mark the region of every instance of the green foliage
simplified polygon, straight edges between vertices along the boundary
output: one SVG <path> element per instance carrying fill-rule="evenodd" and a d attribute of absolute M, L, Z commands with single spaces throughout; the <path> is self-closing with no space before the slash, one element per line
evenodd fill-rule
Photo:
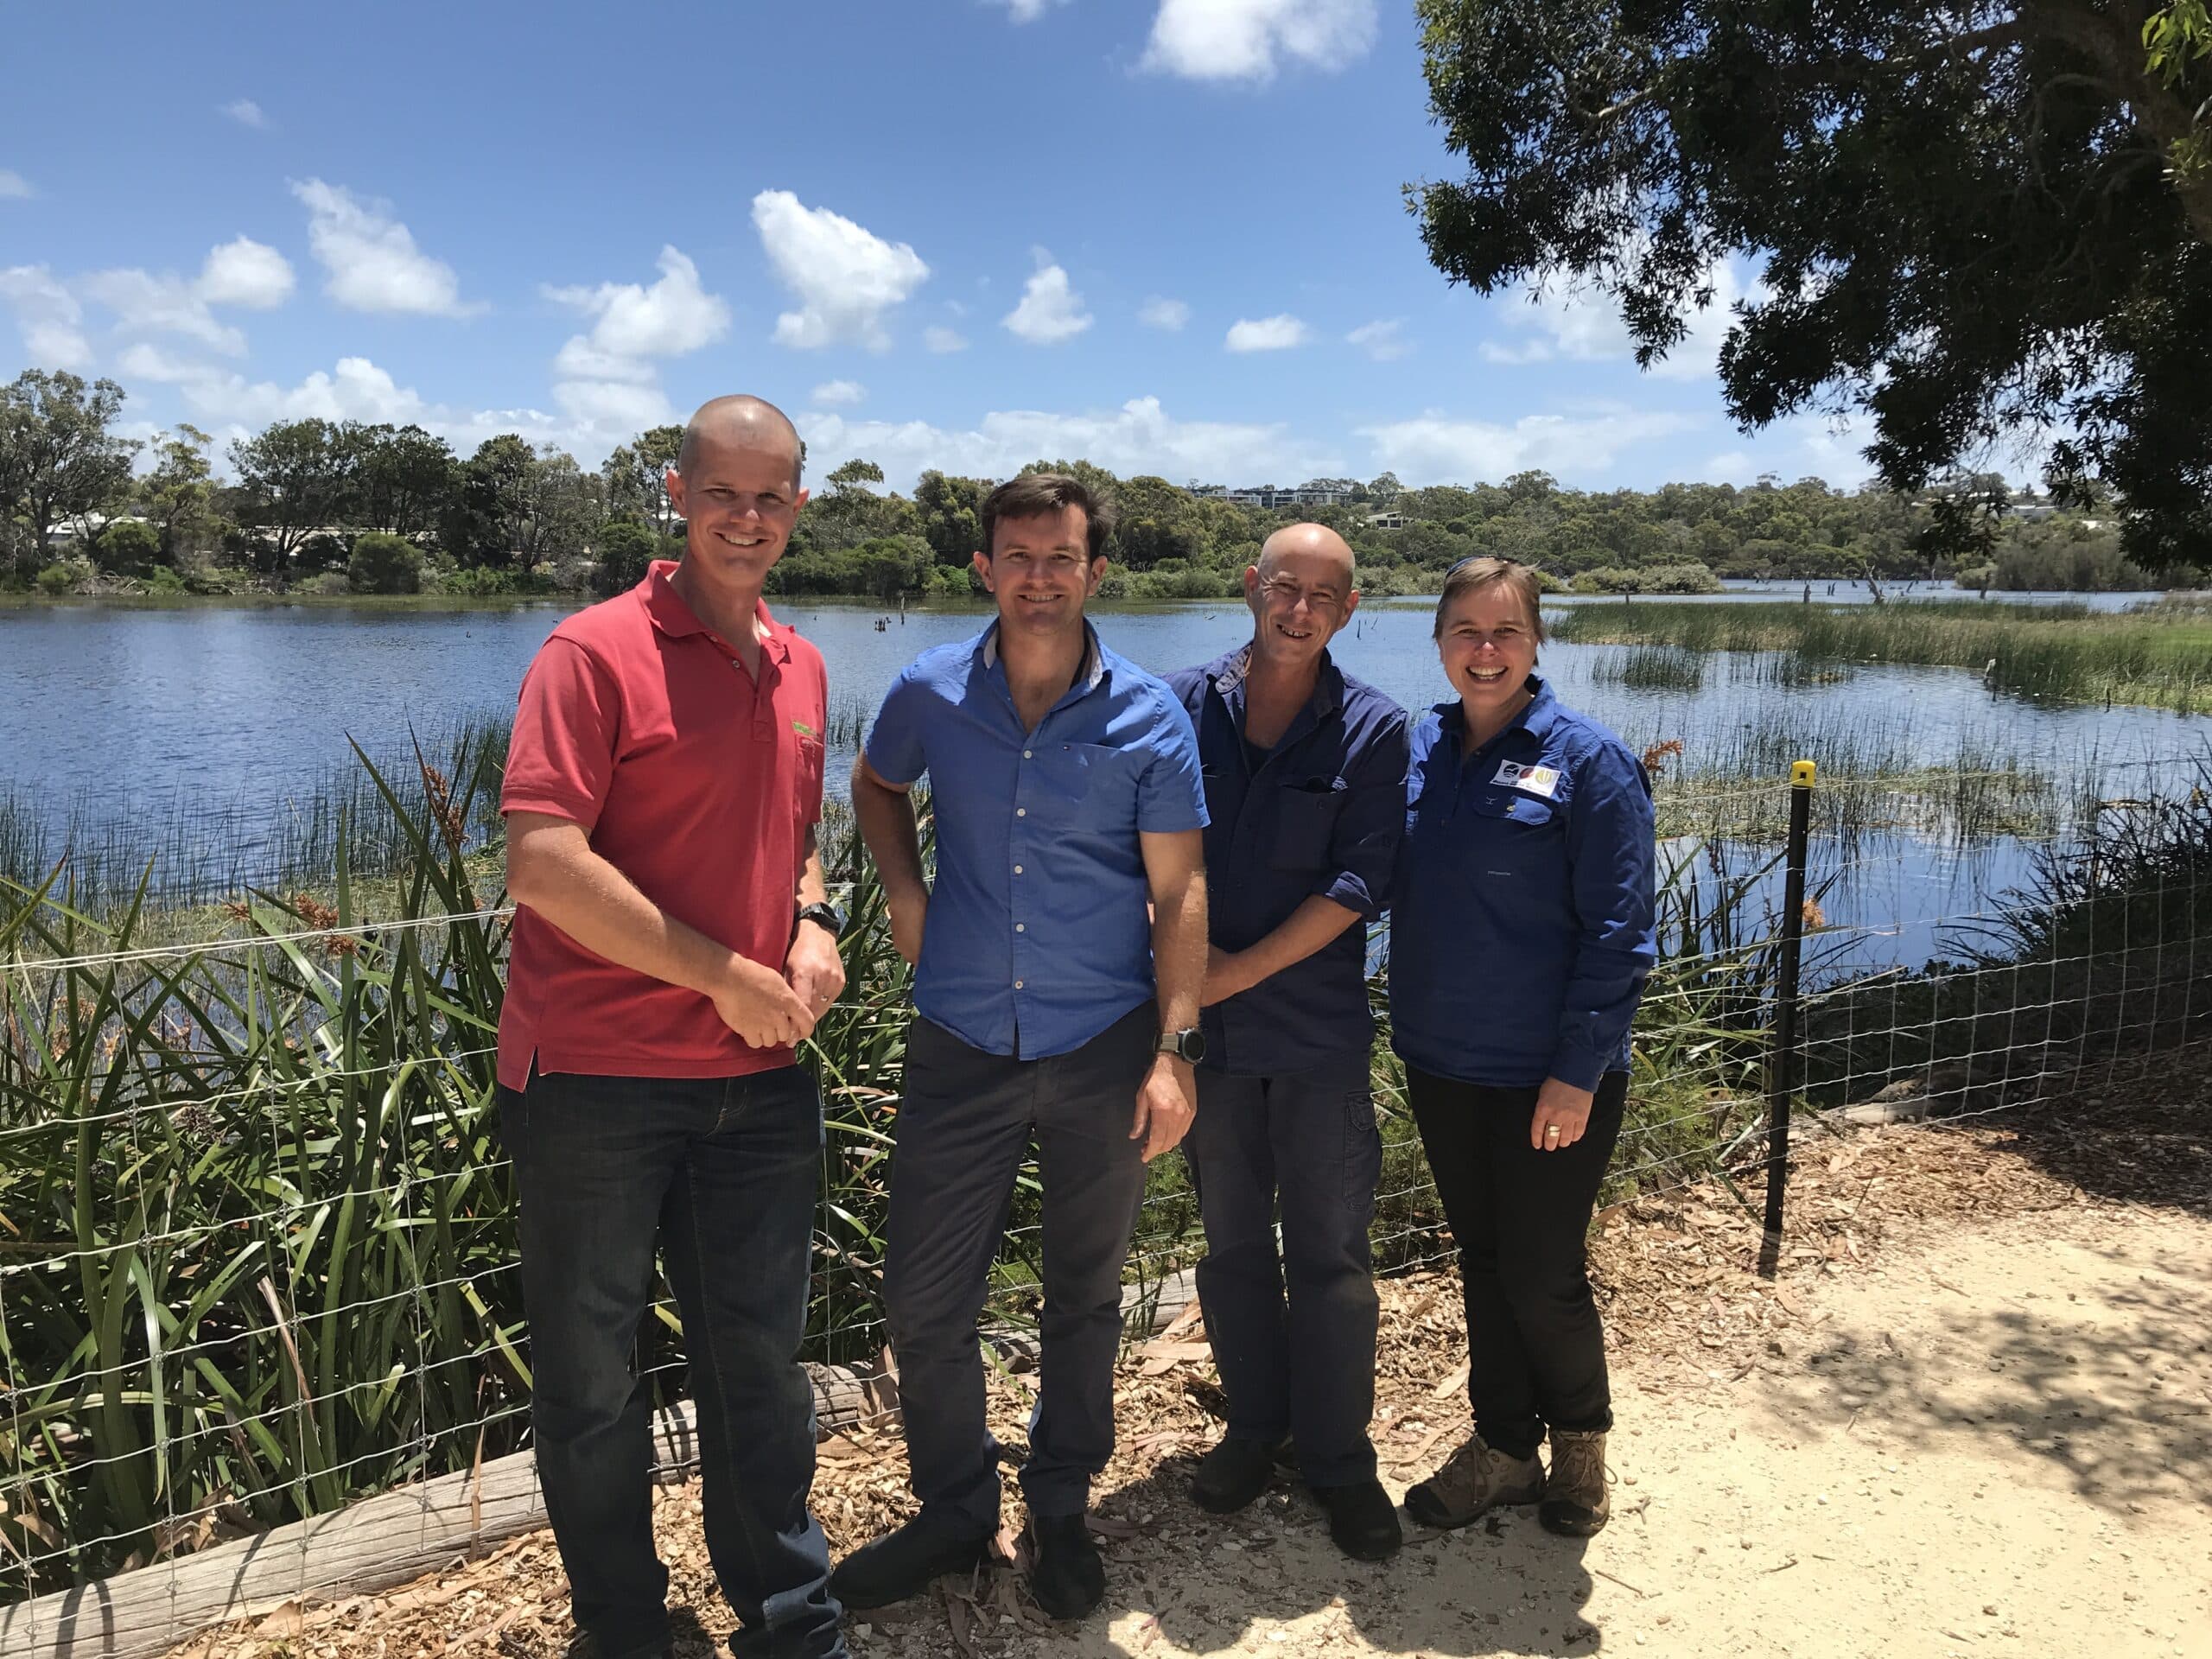
<path fill-rule="evenodd" d="M 91 577 L 91 568 L 82 561 L 72 559 L 57 561 L 41 569 L 35 576 L 35 587 L 40 593 L 51 596 L 60 596 L 73 593 Z"/>
<path fill-rule="evenodd" d="M 1573 580 L 1569 590 L 1578 594 L 1621 593 L 1630 594 L 1711 594 L 1721 591 L 1721 583 L 1711 569 L 1700 563 L 1654 565 L 1641 569 L 1600 568 L 1580 572 Z"/>
<path fill-rule="evenodd" d="M 606 508 L 610 516 L 631 518 L 647 524 L 664 538 L 678 533 L 683 524 L 665 488 L 665 474 L 675 466 L 680 452 L 683 427 L 666 425 L 647 429 L 629 445 L 616 447 L 601 467 Z"/>
<path fill-rule="evenodd" d="M 141 520 L 123 518 L 110 522 L 92 544 L 95 565 L 105 573 L 130 575 L 142 573 L 161 553 L 161 536 L 155 527 Z"/>
<path fill-rule="evenodd" d="M 608 595 L 629 590 L 641 582 L 653 559 L 680 556 L 680 546 L 673 552 L 664 550 L 664 539 L 645 525 L 633 521 L 616 519 L 603 524 L 598 533 L 594 550 L 599 565 L 594 582 L 597 592 Z"/>
<path fill-rule="evenodd" d="M 941 565 L 964 568 L 981 547 L 980 505 L 992 486 L 986 480 L 948 475 L 931 469 L 923 473 L 918 480 L 914 500 L 921 522 L 921 532 Z"/>
<path fill-rule="evenodd" d="M 421 550 L 405 537 L 391 532 L 373 531 L 357 537 L 350 556 L 346 574 L 346 585 L 355 593 L 387 594 L 412 594 L 420 590 L 423 562 Z"/>
<path fill-rule="evenodd" d="M 0 389 L 0 554 L 11 554 L 16 575 L 26 579 L 48 563 L 55 527 L 71 518 L 108 509 L 128 493 L 131 461 L 138 446 L 111 432 L 125 397 L 121 386 L 108 379 L 87 383 L 72 373 L 33 369 Z"/>
<path fill-rule="evenodd" d="M 921 592 L 933 581 L 934 556 L 927 543 L 914 534 L 877 537 L 835 552 L 787 553 L 769 572 L 766 592 L 781 594 L 864 594 L 890 602 L 902 593 Z"/>
<path fill-rule="evenodd" d="M 1722 261 L 1760 260 L 1758 286 L 1738 300 L 1719 365 L 1730 414 L 1752 428 L 1808 410 L 1856 407 L 1872 417 L 1869 457 L 1891 488 L 1916 492 L 2023 423 L 2060 427 L 2045 477 L 2070 502 L 2085 506 L 2101 488 L 2126 501 L 2126 550 L 2146 569 L 2212 563 L 2212 379 L 2202 373 L 2202 341 L 2212 336 L 2212 170 L 2201 166 L 2212 80 L 2201 0 L 2178 0 L 2142 24 L 2097 0 L 1995 8 L 1932 8 L 1897 0 L 1846 0 L 1815 11 L 1757 0 L 1692 0 L 1679 8 L 1567 0 L 1534 10 L 1514 0 L 1419 0 L 1431 108 L 1465 175 L 1408 188 L 1432 262 L 1484 294 L 1527 281 L 1591 283 L 1615 301 L 1643 365 L 1683 346 L 1694 310 L 1725 301 Z M 1967 514 L 1945 508 L 1929 517 L 1930 553 L 1972 553 Z"/>

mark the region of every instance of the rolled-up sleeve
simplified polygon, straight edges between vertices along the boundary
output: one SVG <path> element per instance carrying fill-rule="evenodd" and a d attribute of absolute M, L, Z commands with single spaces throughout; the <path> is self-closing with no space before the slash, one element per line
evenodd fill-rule
<path fill-rule="evenodd" d="M 1607 742 L 1592 749 L 1578 770 L 1570 802 L 1567 845 L 1576 937 L 1549 1075 L 1580 1089 L 1592 1090 L 1621 1053 L 1655 957 L 1655 822 L 1649 786 L 1643 768 L 1629 753 Z"/>
<path fill-rule="evenodd" d="M 868 767 L 887 784 L 901 786 L 912 784 L 925 772 L 927 763 L 922 736 L 924 723 L 922 705 L 930 695 L 911 665 L 893 681 L 868 734 L 863 751 Z"/>
<path fill-rule="evenodd" d="M 1402 711 L 1393 710 L 1377 718 L 1357 760 L 1347 770 L 1348 795 L 1332 832 L 1328 867 L 1322 871 L 1311 891 L 1372 921 L 1387 908 L 1405 823 L 1405 792 L 1408 759 L 1408 726 Z"/>

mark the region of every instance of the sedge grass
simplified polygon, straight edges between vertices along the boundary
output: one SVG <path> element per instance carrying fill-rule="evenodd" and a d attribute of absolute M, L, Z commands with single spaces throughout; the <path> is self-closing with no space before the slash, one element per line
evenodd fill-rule
<path fill-rule="evenodd" d="M 1796 672 L 1811 676 L 1820 664 L 1923 664 L 1961 667 L 1980 672 L 1993 690 L 2051 701 L 2135 704 L 2185 712 L 2212 712 L 2212 624 L 2186 607 L 2101 613 L 2080 605 L 2005 606 L 1968 601 L 1879 606 L 1639 604 L 1577 607 L 1557 619 L 1554 632 L 1564 641 L 1710 652 L 1788 652 L 1802 660 Z"/>

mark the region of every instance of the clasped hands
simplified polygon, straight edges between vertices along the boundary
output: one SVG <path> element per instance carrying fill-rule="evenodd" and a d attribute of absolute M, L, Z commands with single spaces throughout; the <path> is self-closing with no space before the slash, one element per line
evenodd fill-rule
<path fill-rule="evenodd" d="M 733 952 L 721 982 L 710 995 L 724 1023 L 748 1046 L 760 1048 L 793 1046 L 807 1038 L 844 988 L 845 971 L 836 941 L 827 929 L 810 921 L 799 924 L 787 953 L 782 974 Z"/>

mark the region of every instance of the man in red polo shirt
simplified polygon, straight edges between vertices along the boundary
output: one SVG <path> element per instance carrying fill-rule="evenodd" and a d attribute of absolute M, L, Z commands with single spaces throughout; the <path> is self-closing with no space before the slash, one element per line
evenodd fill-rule
<path fill-rule="evenodd" d="M 824 1536 L 805 1507 L 815 1465 L 811 1388 L 794 1358 L 804 1333 L 823 1123 L 817 1088 L 792 1052 L 843 988 L 843 972 L 815 840 L 822 794 L 826 676 L 818 651 L 771 616 L 760 593 L 804 502 L 798 435 L 781 412 L 753 397 L 725 397 L 694 415 L 666 486 L 688 525 L 684 557 L 655 563 L 638 588 L 563 620 L 525 675 L 502 792 L 515 925 L 498 1053 L 501 1130 L 518 1175 L 523 1294 L 530 1326 L 536 1460 L 580 1627 L 598 1659 L 668 1653 L 667 1576 L 652 1540 L 648 1385 L 632 1368 L 639 1324 L 648 1309 L 657 1239 L 681 1315 L 699 1429 L 706 1540 L 719 1580 L 741 1619 L 737 1655 L 843 1659 Z"/>

